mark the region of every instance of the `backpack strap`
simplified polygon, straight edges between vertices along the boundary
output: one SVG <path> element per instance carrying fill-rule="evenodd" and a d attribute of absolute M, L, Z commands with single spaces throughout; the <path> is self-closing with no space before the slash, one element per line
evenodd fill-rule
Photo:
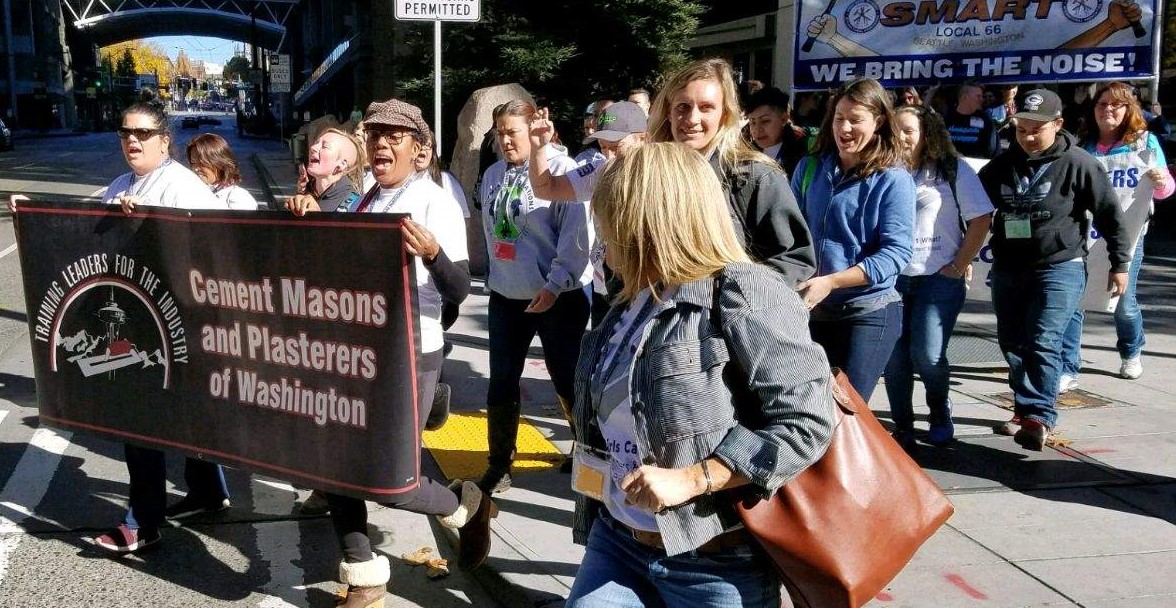
<path fill-rule="evenodd" d="M 813 155 L 806 155 L 800 162 L 804 164 L 800 189 L 800 200 L 804 200 L 811 185 L 815 179 L 817 171 L 819 167 L 819 159 Z"/>
<path fill-rule="evenodd" d="M 967 222 L 963 215 L 962 204 L 959 198 L 957 187 L 959 165 L 962 161 L 961 157 L 957 156 L 939 164 L 939 171 L 947 183 L 957 207 L 957 214 L 961 233 L 967 233 Z"/>

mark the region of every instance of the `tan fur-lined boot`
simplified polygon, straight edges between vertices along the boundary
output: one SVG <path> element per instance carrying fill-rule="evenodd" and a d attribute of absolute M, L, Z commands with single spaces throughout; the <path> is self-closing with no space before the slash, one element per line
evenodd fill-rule
<path fill-rule="evenodd" d="M 456 481 L 449 487 L 456 491 L 460 483 L 460 503 L 458 508 L 453 514 L 443 517 L 439 516 L 438 520 L 443 526 L 458 530 L 460 539 L 458 565 L 465 569 L 472 569 L 482 565 L 488 556 L 490 545 L 490 519 L 497 516 L 497 506 L 492 502 L 488 493 L 483 493 L 473 481 Z"/>
<path fill-rule="evenodd" d="M 336 606 L 344 608 L 384 608 L 384 600 L 386 593 L 386 586 L 390 578 L 390 564 L 386 556 L 377 556 L 373 559 L 365 562 L 349 563 L 344 562 L 340 564 L 339 579 L 346 587 L 340 590 Z"/>

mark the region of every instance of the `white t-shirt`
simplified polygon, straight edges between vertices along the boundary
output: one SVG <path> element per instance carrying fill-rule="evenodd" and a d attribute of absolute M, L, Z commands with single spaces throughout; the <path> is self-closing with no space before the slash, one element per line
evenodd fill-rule
<path fill-rule="evenodd" d="M 457 202 L 439 186 L 426 177 L 417 177 L 401 188 L 381 188 L 379 193 L 368 208 L 373 211 L 410 214 L 413 221 L 423 226 L 431 232 L 446 255 L 453 262 L 468 260 L 465 222 Z M 432 277 L 421 258 L 417 257 L 415 262 L 418 291 L 418 306 L 420 321 L 422 353 L 431 353 L 443 348 L 443 331 L 441 323 L 442 300 Z"/>
<path fill-rule="evenodd" d="M 145 205 L 192 209 L 208 209 L 223 210 L 225 206 L 196 174 L 181 164 L 167 158 L 161 165 L 147 175 L 140 177 L 130 172 L 115 178 L 107 188 L 102 200 L 103 204 L 119 204 L 118 197 L 124 195 L 136 196 Z"/>
<path fill-rule="evenodd" d="M 575 194 L 575 200 L 589 201 L 592 196 L 607 163 L 607 159 L 601 155 L 592 160 L 569 170 L 563 174 L 568 180 Z M 592 244 L 589 255 L 593 273 L 593 291 L 603 296 L 607 296 L 607 289 L 604 270 L 604 262 L 605 254 L 603 241 L 598 236 L 599 232 L 596 228 L 594 220 L 590 216 L 589 227 L 589 237 Z"/>
<path fill-rule="evenodd" d="M 460 183 L 450 172 L 442 172 L 442 188 L 454 198 L 458 203 L 462 211 L 464 218 L 469 219 L 470 213 L 466 194 Z"/>
<path fill-rule="evenodd" d="M 260 207 L 254 197 L 245 189 L 236 184 L 218 189 L 213 188 L 214 195 L 230 210 L 246 210 L 251 211 L 256 210 Z"/>
<path fill-rule="evenodd" d="M 598 368 L 594 370 L 592 387 L 593 399 L 597 404 L 597 420 L 609 454 L 610 475 L 604 495 L 604 504 L 613 518 L 631 528 L 654 532 L 659 531 L 653 513 L 625 502 L 626 495 L 619 484 L 624 477 L 641 466 L 641 456 L 637 447 L 635 422 L 630 391 L 630 371 L 635 351 L 645 327 L 652 321 L 655 305 L 651 301 L 650 291 L 646 289 L 637 295 L 615 325 Z"/>
<path fill-rule="evenodd" d="M 593 145 L 584 149 L 574 157 L 574 161 L 579 165 L 595 162 L 598 160 L 603 159 L 603 155 L 599 149 Z"/>
<path fill-rule="evenodd" d="M 919 170 L 913 174 L 916 185 L 916 210 L 912 258 L 902 274 L 909 276 L 930 275 L 952 262 L 963 241 L 963 229 L 960 224 L 960 207 L 965 222 L 980 216 L 993 213 L 994 207 L 984 190 L 976 173 L 967 163 L 962 160 L 958 163 L 956 187 L 960 202 L 956 201 L 946 180 L 938 177 L 934 168 Z"/>

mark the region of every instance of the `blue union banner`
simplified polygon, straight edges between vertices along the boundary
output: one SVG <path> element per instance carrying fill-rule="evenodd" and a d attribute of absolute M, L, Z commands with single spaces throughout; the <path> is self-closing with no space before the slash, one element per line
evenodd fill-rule
<path fill-rule="evenodd" d="M 127 217 L 117 207 L 26 203 L 19 206 L 16 218 L 41 419 L 44 423 L 256 470 L 305 485 L 377 501 L 418 486 L 420 452 L 415 367 L 419 351 L 414 266 L 401 245 L 400 214 L 331 214 L 301 219 L 277 212 L 194 212 L 148 207 Z"/>
<path fill-rule="evenodd" d="M 971 80 L 993 83 L 1077 81 L 1144 78 L 1158 74 L 1158 36 L 1155 1 L 1101 0 L 803 0 L 797 4 L 794 68 L 795 87 L 799 90 L 820 90 L 835 87 L 856 77 L 873 77 L 887 86 L 946 84 Z"/>

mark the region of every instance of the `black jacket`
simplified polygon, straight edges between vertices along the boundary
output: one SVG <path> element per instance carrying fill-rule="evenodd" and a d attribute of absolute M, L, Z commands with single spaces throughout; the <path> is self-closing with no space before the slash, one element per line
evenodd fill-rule
<path fill-rule="evenodd" d="M 1127 272 L 1131 256 L 1131 241 L 1124 225 L 1121 208 L 1103 167 L 1094 157 L 1080 147 L 1071 134 L 1061 131 L 1054 145 L 1037 157 L 1029 157 L 1017 143 L 989 162 L 979 173 L 982 184 L 996 208 L 990 242 L 996 264 L 1015 264 L 1029 266 L 1061 262 L 1086 255 L 1087 211 L 1093 215 L 1095 226 L 1106 240 L 1113 272 Z M 1032 237 L 1021 239 L 1006 239 L 1006 222 L 1019 217 L 1029 217 Z M 1047 165 L 1046 169 L 1033 181 L 1040 168 Z"/>
<path fill-rule="evenodd" d="M 816 268 L 815 252 L 810 232 L 784 172 L 778 166 L 755 162 L 747 162 L 731 168 L 721 166 L 718 153 L 711 155 L 710 162 L 727 195 L 729 209 L 736 233 L 748 254 L 755 260 L 765 263 L 782 274 L 790 286 L 794 287 L 799 283 L 812 277 Z"/>

